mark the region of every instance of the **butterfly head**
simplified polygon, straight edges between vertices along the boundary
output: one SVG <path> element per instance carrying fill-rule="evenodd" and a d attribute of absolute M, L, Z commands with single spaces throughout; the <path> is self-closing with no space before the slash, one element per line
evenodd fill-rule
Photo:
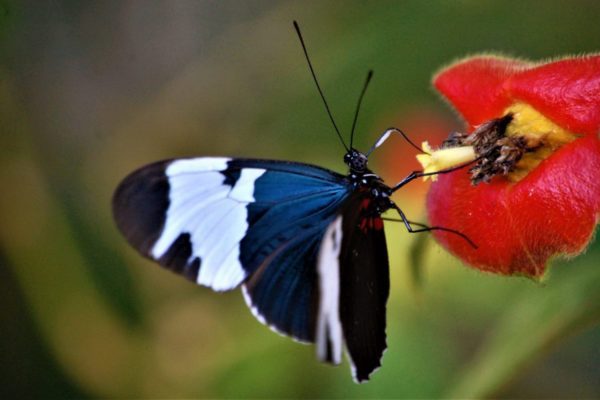
<path fill-rule="evenodd" d="M 364 173 L 368 171 L 367 166 L 368 160 L 367 156 L 363 153 L 355 149 L 351 148 L 344 156 L 344 161 L 349 167 L 351 171 L 356 174 L 360 174 Z"/>

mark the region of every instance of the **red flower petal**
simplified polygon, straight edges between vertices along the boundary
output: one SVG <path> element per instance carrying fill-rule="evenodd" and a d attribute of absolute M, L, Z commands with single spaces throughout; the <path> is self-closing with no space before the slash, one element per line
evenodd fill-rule
<path fill-rule="evenodd" d="M 539 66 L 514 75 L 505 83 L 505 89 L 513 98 L 523 100 L 564 128 L 575 133 L 597 134 L 600 126 L 600 55 L 567 59 Z"/>
<path fill-rule="evenodd" d="M 497 118 L 512 101 L 503 86 L 507 79 L 516 73 L 528 67 L 530 64 L 519 61 L 490 56 L 473 57 L 465 61 L 459 62 L 443 70 L 434 77 L 433 84 L 450 102 L 467 121 L 473 127 L 493 118 Z"/>
<path fill-rule="evenodd" d="M 600 126 L 600 55 L 566 59 L 538 66 L 527 62 L 488 56 L 475 57 L 462 61 L 443 70 L 434 77 L 433 84 L 444 95 L 471 126 L 478 125 L 490 119 L 499 117 L 510 104 L 517 100 L 521 100 L 529 104 L 564 128 L 575 133 L 597 133 Z"/>
<path fill-rule="evenodd" d="M 522 274 L 538 276 L 544 271 L 546 259 L 557 253 L 576 254 L 582 251 L 592 236 L 600 211 L 600 180 L 597 173 L 600 169 L 600 140 L 593 135 L 566 145 L 544 161 L 524 179 L 515 184 L 509 184 L 504 180 L 495 180 L 490 184 L 483 184 L 473 187 L 466 172 L 460 171 L 441 176 L 431 187 L 427 203 L 431 224 L 460 230 L 477 243 L 478 249 L 474 249 L 458 236 L 442 232 L 434 232 L 438 241 L 456 255 L 467 262 L 482 269 L 504 274 Z"/>

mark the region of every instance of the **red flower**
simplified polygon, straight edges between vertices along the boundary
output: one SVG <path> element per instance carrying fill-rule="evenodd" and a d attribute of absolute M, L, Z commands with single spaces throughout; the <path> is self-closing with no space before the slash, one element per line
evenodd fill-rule
<path fill-rule="evenodd" d="M 431 224 L 459 230 L 476 242 L 478 249 L 473 249 L 463 238 L 444 232 L 435 232 L 436 239 L 451 252 L 476 268 L 503 274 L 521 274 L 538 277 L 544 272 L 547 260 L 556 254 L 575 255 L 583 251 L 592 238 L 600 213 L 600 54 L 537 64 L 488 56 L 469 58 L 442 70 L 433 80 L 435 86 L 467 121 L 470 131 L 490 120 L 510 115 L 505 135 L 510 138 L 519 138 L 527 150 L 509 173 L 491 176 L 488 183 L 473 185 L 469 173 L 464 169 L 440 176 L 430 189 L 427 206 Z"/>

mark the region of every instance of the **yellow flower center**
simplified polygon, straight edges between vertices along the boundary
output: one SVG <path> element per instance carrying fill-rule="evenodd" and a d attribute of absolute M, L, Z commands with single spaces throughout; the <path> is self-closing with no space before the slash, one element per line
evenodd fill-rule
<path fill-rule="evenodd" d="M 537 147 L 534 151 L 526 153 L 516 165 L 514 170 L 508 174 L 508 178 L 514 182 L 518 181 L 524 177 L 542 161 L 564 145 L 576 139 L 577 135 L 557 125 L 549 119 L 529 105 L 521 102 L 517 102 L 508 107 L 504 113 L 505 115 L 510 113 L 513 117 L 512 121 L 507 125 L 506 136 L 518 136 L 526 138 L 530 147 Z"/>

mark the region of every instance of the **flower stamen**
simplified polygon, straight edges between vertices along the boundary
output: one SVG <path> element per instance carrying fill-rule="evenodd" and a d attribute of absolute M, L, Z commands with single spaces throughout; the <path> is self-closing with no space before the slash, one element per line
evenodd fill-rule
<path fill-rule="evenodd" d="M 416 156 L 423 168 L 423 172 L 428 173 L 434 173 L 438 171 L 444 170 L 470 162 L 476 159 L 475 150 L 473 146 L 464 146 L 445 148 L 434 150 L 427 141 L 422 143 L 422 147 L 424 154 L 420 154 Z M 437 175 L 428 175 L 423 177 L 423 181 L 430 177 L 433 181 L 437 180 Z"/>
<path fill-rule="evenodd" d="M 454 132 L 444 141 L 440 150 L 433 151 L 427 142 L 423 143 L 423 151 L 430 154 L 417 155 L 417 158 L 426 172 L 433 172 L 453 167 L 466 162 L 477 160 L 476 164 L 469 169 L 472 184 L 476 185 L 482 182 L 489 182 L 495 175 L 509 176 L 513 173 L 524 155 L 535 151 L 542 146 L 543 139 L 538 137 L 527 137 L 523 135 L 506 135 L 514 118 L 511 112 L 500 118 L 490 120 L 480 125 L 470 134 Z"/>

